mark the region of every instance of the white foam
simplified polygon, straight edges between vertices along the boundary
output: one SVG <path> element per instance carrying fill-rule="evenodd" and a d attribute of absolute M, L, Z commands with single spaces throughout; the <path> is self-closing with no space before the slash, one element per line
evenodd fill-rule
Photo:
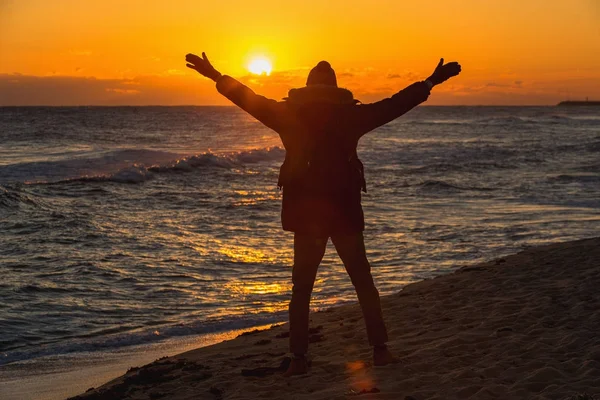
<path fill-rule="evenodd" d="M 115 174 L 109 176 L 108 180 L 115 182 L 124 183 L 138 183 L 146 181 L 152 177 L 152 173 L 146 169 L 143 165 L 135 165 L 121 170 Z"/>

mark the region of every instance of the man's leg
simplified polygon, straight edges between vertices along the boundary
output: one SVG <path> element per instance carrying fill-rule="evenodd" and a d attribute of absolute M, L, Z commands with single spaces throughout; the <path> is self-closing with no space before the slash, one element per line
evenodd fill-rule
<path fill-rule="evenodd" d="M 332 236 L 332 241 L 347 271 L 356 290 L 365 321 L 369 343 L 370 345 L 374 346 L 374 357 L 375 365 L 384 365 L 396 361 L 394 357 L 390 354 L 385 344 L 388 340 L 387 332 L 382 314 L 380 299 L 378 291 L 375 286 L 370 270 L 370 265 L 367 259 L 366 254 L 363 235 L 361 231 L 357 233 L 348 235 L 336 235 Z"/>
<path fill-rule="evenodd" d="M 292 296 L 289 307 L 290 335 L 290 351 L 296 356 L 290 367 L 286 375 L 292 375 L 306 372 L 306 360 L 302 359 L 308 350 L 309 311 L 311 294 L 319 265 L 325 252 L 327 242 L 328 238 L 319 238 L 312 236 L 295 233 L 294 238 L 294 262 L 292 274 Z"/>

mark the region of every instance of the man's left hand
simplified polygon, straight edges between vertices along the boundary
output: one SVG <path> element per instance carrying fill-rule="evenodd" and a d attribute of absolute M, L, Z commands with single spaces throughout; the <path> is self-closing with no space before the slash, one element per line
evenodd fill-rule
<path fill-rule="evenodd" d="M 441 58 L 439 63 L 433 73 L 428 79 L 430 81 L 435 85 L 437 85 L 444 82 L 450 78 L 458 75 L 461 71 L 461 65 L 457 62 L 450 62 L 444 65 L 444 60 L 445 59 Z"/>

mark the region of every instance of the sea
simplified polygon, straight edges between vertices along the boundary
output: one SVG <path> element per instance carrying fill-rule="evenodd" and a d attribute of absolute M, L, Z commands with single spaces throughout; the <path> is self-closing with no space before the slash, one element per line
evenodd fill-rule
<path fill-rule="evenodd" d="M 196 338 L 285 321 L 291 288 L 293 234 L 282 230 L 280 222 L 281 195 L 276 181 L 285 153 L 278 135 L 235 107 L 0 107 L 0 377 L 9 375 L 14 383 L 26 369 L 30 375 L 49 363 L 70 360 L 82 353 L 88 359 L 130 348 L 168 347 L 179 340 L 198 345 Z M 368 192 L 362 196 L 366 221 L 365 240 L 374 278 L 382 295 L 398 292 L 407 284 L 535 246 L 600 235 L 600 107 L 446 107 L 422 106 L 361 138 L 358 153 L 365 166 Z M 311 305 L 314 311 L 357 300 L 350 281 L 330 242 L 318 274 Z"/>

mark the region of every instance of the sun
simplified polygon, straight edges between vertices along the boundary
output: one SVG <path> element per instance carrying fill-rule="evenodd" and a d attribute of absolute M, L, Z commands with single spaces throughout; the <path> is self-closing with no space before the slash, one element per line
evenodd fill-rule
<path fill-rule="evenodd" d="M 252 73 L 258 75 L 270 75 L 272 68 L 271 62 L 265 58 L 255 58 L 250 62 L 248 66 L 248 70 Z"/>

